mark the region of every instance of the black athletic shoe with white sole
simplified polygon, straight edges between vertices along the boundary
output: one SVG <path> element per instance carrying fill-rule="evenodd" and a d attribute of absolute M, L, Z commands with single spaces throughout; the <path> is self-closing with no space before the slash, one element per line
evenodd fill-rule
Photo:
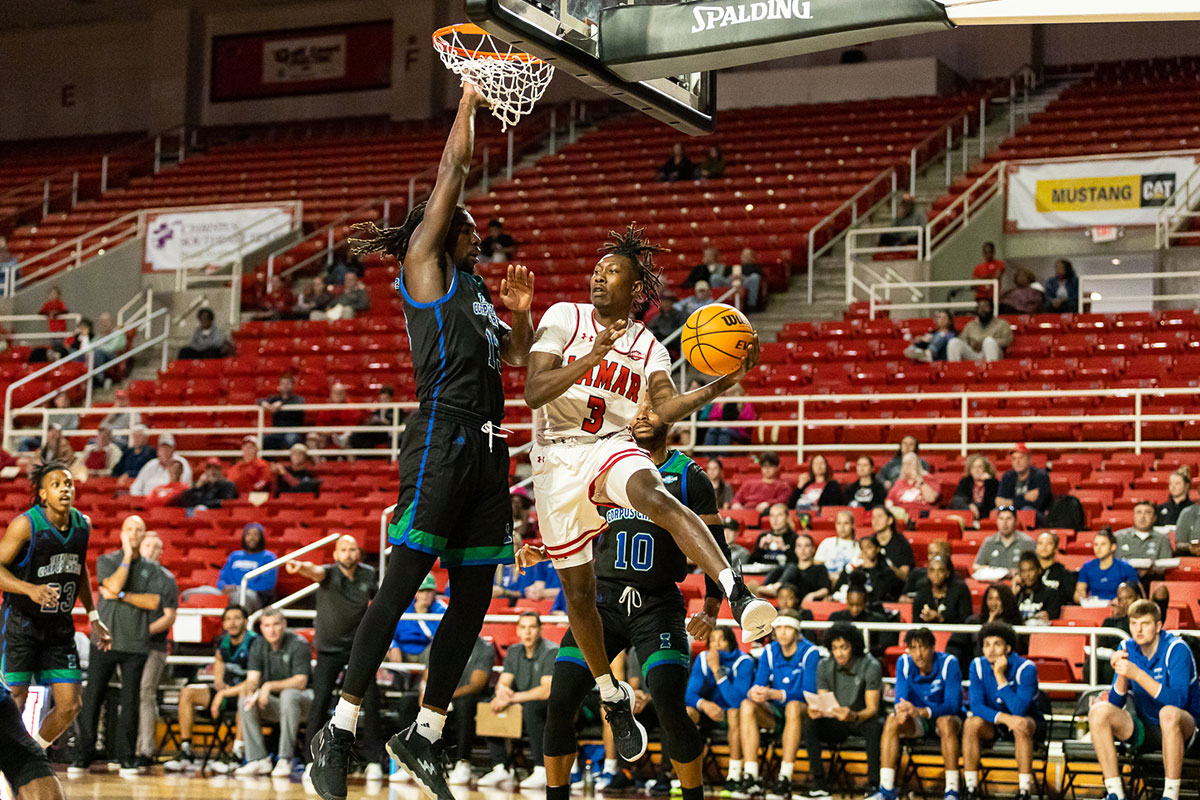
<path fill-rule="evenodd" d="M 355 742 L 355 736 L 349 732 L 336 727 L 330 722 L 320 729 L 313 738 L 310 749 L 312 758 L 312 766 L 308 774 L 314 789 L 323 800 L 345 800 L 348 792 L 347 785 L 348 766 L 351 752 Z"/>
<path fill-rule="evenodd" d="M 740 579 L 729 598 L 730 607 L 742 630 L 742 642 L 752 642 L 767 636 L 772 630 L 772 623 L 777 615 L 777 610 L 768 602 L 754 596 Z"/>
<path fill-rule="evenodd" d="M 426 795 L 436 800 L 455 800 L 447 782 L 448 767 L 444 742 L 440 741 L 433 743 L 418 733 L 415 721 L 408 729 L 391 737 L 386 746 L 387 753 L 409 773 Z"/>
<path fill-rule="evenodd" d="M 617 751 L 620 757 L 631 764 L 641 758 L 646 751 L 648 743 L 646 730 L 635 718 L 633 712 L 634 694 L 630 685 L 622 681 L 618 681 L 618 686 L 624 694 L 624 699 L 614 702 L 600 702 L 603 712 L 612 730 Z"/>

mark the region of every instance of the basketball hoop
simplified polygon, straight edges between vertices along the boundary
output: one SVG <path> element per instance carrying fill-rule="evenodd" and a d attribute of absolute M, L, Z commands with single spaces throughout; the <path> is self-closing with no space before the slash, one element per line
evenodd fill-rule
<path fill-rule="evenodd" d="M 502 130 L 517 123 L 521 117 L 531 112 L 535 104 L 543 95 L 554 73 L 554 67 L 538 58 L 495 39 L 483 29 L 470 22 L 443 27 L 433 33 L 433 43 L 444 65 L 459 76 L 475 85 L 487 101 L 494 116 L 501 121 Z"/>

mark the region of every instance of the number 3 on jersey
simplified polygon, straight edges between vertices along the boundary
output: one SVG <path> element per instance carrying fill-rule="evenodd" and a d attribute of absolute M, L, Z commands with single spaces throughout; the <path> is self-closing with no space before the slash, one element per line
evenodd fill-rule
<path fill-rule="evenodd" d="M 604 399 L 596 396 L 589 396 L 587 404 L 591 414 L 581 423 L 581 429 L 585 432 L 591 434 L 596 434 L 602 429 L 606 410 L 606 403 Z"/>

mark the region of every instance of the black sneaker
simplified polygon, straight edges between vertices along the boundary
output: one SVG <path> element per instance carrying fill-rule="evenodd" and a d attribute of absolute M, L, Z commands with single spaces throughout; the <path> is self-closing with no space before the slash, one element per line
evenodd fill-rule
<path fill-rule="evenodd" d="M 647 791 L 650 796 L 657 797 L 668 797 L 671 793 L 671 784 L 672 780 L 669 774 L 665 776 L 661 776 L 653 780 L 647 787 Z"/>
<path fill-rule="evenodd" d="M 613 795 L 627 793 L 637 788 L 637 782 L 623 769 L 619 769 L 609 784 L 603 789 L 603 793 L 607 795 Z"/>
<path fill-rule="evenodd" d="M 1032 796 L 1030 792 L 1026 791 L 1021 791 L 1017 796 L 1017 800 L 1032 800 Z"/>
<path fill-rule="evenodd" d="M 355 737 L 349 732 L 336 727 L 330 722 L 318 731 L 311 742 L 312 767 L 309 774 L 314 789 L 323 800 L 345 800 L 348 791 L 347 784 L 348 764 Z"/>
<path fill-rule="evenodd" d="M 766 636 L 772 631 L 772 623 L 777 615 L 776 609 L 768 602 L 754 596 L 739 578 L 729 599 L 730 606 L 734 616 L 742 630 L 742 642 L 753 642 Z"/>
<path fill-rule="evenodd" d="M 760 777 L 747 777 L 744 781 L 740 792 L 734 796 L 742 798 L 761 797 L 765 794 L 765 781 Z"/>
<path fill-rule="evenodd" d="M 767 785 L 765 793 L 767 800 L 790 800 L 792 792 L 792 784 L 790 779 L 780 777 L 774 782 Z"/>
<path fill-rule="evenodd" d="M 618 686 L 625 696 L 622 700 L 614 702 L 600 702 L 604 715 L 612 730 L 618 755 L 627 762 L 633 763 L 640 759 L 646 752 L 648 740 L 646 730 L 635 718 L 633 712 L 634 693 L 631 687 L 623 681 L 619 681 Z"/>
<path fill-rule="evenodd" d="M 445 747 L 443 742 L 432 743 L 416 731 L 415 721 L 408 729 L 391 737 L 386 746 L 389 755 L 409 772 L 413 779 L 426 794 L 436 800 L 454 800 L 454 796 L 450 791 L 446 779 L 448 768 L 446 761 Z"/>
<path fill-rule="evenodd" d="M 136 766 L 140 769 L 148 769 L 156 764 L 155 760 L 147 756 L 137 756 L 135 760 Z"/>
<path fill-rule="evenodd" d="M 979 796 L 978 789 L 967 789 L 963 795 L 963 800 L 979 800 Z"/>

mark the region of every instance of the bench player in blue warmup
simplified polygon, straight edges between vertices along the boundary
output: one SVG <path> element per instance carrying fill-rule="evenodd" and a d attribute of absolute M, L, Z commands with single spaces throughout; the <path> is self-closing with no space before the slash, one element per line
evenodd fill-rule
<path fill-rule="evenodd" d="M 726 788 L 741 782 L 743 762 L 740 729 L 740 706 L 752 684 L 756 668 L 754 658 L 739 649 L 734 631 L 731 627 L 722 626 L 715 629 L 709 636 L 707 650 L 695 658 L 686 691 L 685 700 L 689 717 L 704 729 L 706 718 L 713 723 L 726 722 L 728 731 L 729 765 Z"/>

